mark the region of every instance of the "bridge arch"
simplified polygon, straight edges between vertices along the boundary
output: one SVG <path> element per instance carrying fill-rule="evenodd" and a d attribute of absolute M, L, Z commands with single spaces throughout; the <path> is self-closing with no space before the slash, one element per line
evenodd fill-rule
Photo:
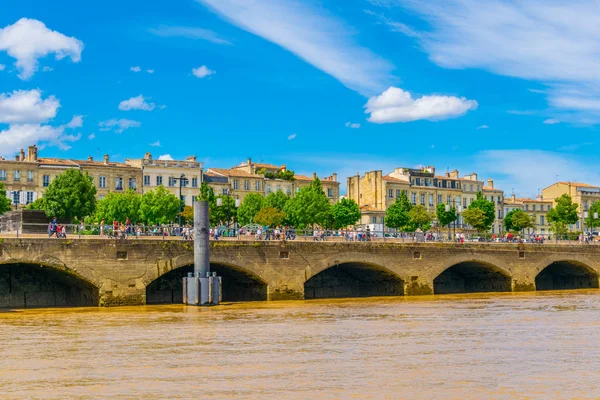
<path fill-rule="evenodd" d="M 480 256 L 476 257 L 454 257 L 450 259 L 430 272 L 433 277 L 433 294 L 475 293 L 486 292 L 508 292 L 512 291 L 512 276 L 511 271 L 501 266 L 502 262 L 492 257 L 486 256 Z"/>
<path fill-rule="evenodd" d="M 31 260 L 19 259 L 0 260 L 0 308 L 27 308 L 99 306 L 99 288 L 92 276 L 85 275 L 74 269 L 69 268 L 60 260 L 52 256 L 42 255 Z"/>
<path fill-rule="evenodd" d="M 210 269 L 223 279 L 222 292 L 224 302 L 237 301 L 256 301 L 268 299 L 268 284 L 260 275 L 229 260 L 211 256 Z M 146 283 L 146 304 L 183 303 L 182 279 L 194 270 L 194 265 L 193 255 L 186 254 L 164 263 L 162 270 L 159 265 L 158 272 L 154 277 Z"/>
<path fill-rule="evenodd" d="M 572 256 L 566 257 L 559 255 L 553 255 L 539 264 L 536 269 L 538 273 L 535 278 L 535 282 L 536 290 L 568 290 L 598 288 L 600 287 L 600 272 L 597 266 L 589 260 L 582 256 Z"/>
<path fill-rule="evenodd" d="M 403 296 L 405 283 L 403 279 L 394 272 L 387 268 L 373 262 L 357 261 L 344 257 L 345 261 L 337 260 L 325 268 L 319 268 L 319 272 L 310 274 L 307 270 L 307 278 L 304 284 L 304 299 L 366 297 L 381 296 Z"/>

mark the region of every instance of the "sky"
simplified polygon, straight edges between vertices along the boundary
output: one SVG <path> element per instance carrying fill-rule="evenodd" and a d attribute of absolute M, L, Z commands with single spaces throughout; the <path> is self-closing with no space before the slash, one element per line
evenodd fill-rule
<path fill-rule="evenodd" d="M 600 6 L 595 0 L 520 0 L 244 0 L 104 1 L 101 6 L 92 2 L 61 0 L 59 4 L 40 0 L 3 1 L 0 17 L 0 156 L 11 157 L 27 145 L 38 144 L 41 156 L 83 159 L 90 155 L 98 159 L 107 153 L 113 161 L 142 157 L 148 150 L 156 157 L 182 159 L 193 154 L 208 167 L 230 167 L 251 157 L 254 161 L 285 165 L 297 173 L 328 176 L 337 171 L 344 193 L 346 176 L 376 169 L 388 174 L 395 167 L 435 166 L 439 174 L 457 168 L 462 175 L 477 171 L 481 180 L 491 178 L 507 195 L 532 196 L 558 179 L 600 184 L 596 146 L 600 120 Z"/>

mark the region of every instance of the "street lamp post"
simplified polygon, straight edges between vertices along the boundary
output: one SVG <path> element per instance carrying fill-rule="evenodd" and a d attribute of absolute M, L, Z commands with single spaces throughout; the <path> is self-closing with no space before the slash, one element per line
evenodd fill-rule
<path fill-rule="evenodd" d="M 459 217 L 460 212 L 462 212 L 462 207 L 459 202 L 458 206 L 456 203 L 456 199 L 454 199 L 450 201 L 453 203 L 455 211 L 456 217 L 456 218 L 453 223 L 453 228 L 454 240 L 456 240 L 456 227 L 457 221 Z M 445 207 L 445 211 L 450 213 L 451 209 L 451 208 L 450 204 L 446 204 Z M 449 237 L 450 235 L 450 227 L 449 229 Z"/>
<path fill-rule="evenodd" d="M 226 193 L 228 198 L 227 205 L 227 231 L 229 236 L 230 223 L 231 217 L 231 208 L 229 198 L 233 197 L 233 195 L 231 195 L 229 191 Z M 217 206 L 220 207 L 224 204 L 222 198 L 218 198 L 217 201 Z M 239 209 L 240 203 L 239 197 L 238 199 L 236 194 L 235 205 L 235 207 Z"/>
<path fill-rule="evenodd" d="M 173 180 L 178 181 L 179 181 L 179 211 L 178 224 L 180 229 L 181 229 L 182 223 L 183 201 L 182 190 L 183 184 L 187 185 L 187 181 L 188 181 L 183 172 L 179 178 L 173 178 Z"/>

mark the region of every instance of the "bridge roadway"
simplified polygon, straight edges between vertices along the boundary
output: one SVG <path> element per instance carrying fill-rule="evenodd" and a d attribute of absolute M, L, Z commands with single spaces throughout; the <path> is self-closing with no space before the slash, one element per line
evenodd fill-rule
<path fill-rule="evenodd" d="M 590 288 L 598 288 L 600 272 L 600 246 L 580 245 L 541 245 L 470 243 L 389 243 L 220 241 L 211 243 L 211 268 L 223 277 L 223 301 L 277 300 L 340 297 L 389 296 L 484 292 L 500 292 Z M 11 238 L 0 241 L 0 307 L 89 306 L 138 305 L 160 303 L 178 303 L 182 301 L 181 280 L 193 267 L 192 243 L 179 240 L 40 239 L 26 238 Z"/>

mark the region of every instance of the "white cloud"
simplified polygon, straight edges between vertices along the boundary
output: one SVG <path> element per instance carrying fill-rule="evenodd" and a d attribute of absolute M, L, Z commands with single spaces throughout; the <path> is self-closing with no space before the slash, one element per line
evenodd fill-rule
<path fill-rule="evenodd" d="M 22 18 L 15 23 L 0 30 L 0 51 L 6 51 L 8 55 L 16 59 L 15 65 L 20 72 L 19 77 L 24 80 L 32 77 L 38 69 L 38 59 L 42 58 L 54 52 L 57 61 L 69 56 L 72 61 L 78 63 L 81 59 L 81 53 L 83 50 L 83 42 L 73 37 L 68 37 L 59 32 L 48 29 L 44 23 L 38 20 Z"/>
<path fill-rule="evenodd" d="M 568 111 L 574 121 L 587 120 L 594 123 L 600 121 L 600 73 L 600 58 L 597 53 L 600 46 L 600 9 L 596 1 L 528 0 L 517 1 L 487 0 L 484 7 L 480 0 L 396 0 L 387 3 L 405 6 L 420 14 L 430 23 L 432 30 L 422 34 L 420 41 L 434 63 L 447 68 L 481 68 L 497 74 L 537 81 L 548 86 L 547 93 L 551 107 Z"/>
<path fill-rule="evenodd" d="M 215 74 L 216 72 L 207 68 L 204 64 L 202 66 L 192 69 L 192 74 L 198 78 L 202 78 Z"/>
<path fill-rule="evenodd" d="M 174 160 L 170 154 L 166 154 L 164 155 L 160 155 L 158 158 L 158 160 L 165 160 L 172 161 Z"/>
<path fill-rule="evenodd" d="M 296 138 L 297 136 L 297 134 L 293 133 L 295 134 L 290 134 L 287 138 L 288 140 L 292 140 Z"/>
<path fill-rule="evenodd" d="M 361 124 L 359 123 L 353 123 L 349 121 L 345 123 L 345 126 L 353 129 L 357 129 L 361 127 Z"/>
<path fill-rule="evenodd" d="M 121 133 L 127 129 L 141 126 L 141 122 L 132 120 L 124 119 L 110 119 L 110 120 L 99 122 L 100 130 L 107 131 L 112 130 L 117 133 Z"/>
<path fill-rule="evenodd" d="M 44 66 L 42 69 L 43 72 L 50 72 L 54 70 L 53 68 L 48 66 Z"/>
<path fill-rule="evenodd" d="M 5 69 L 5 65 L 4 64 L 0 64 L 0 71 L 4 71 Z"/>
<path fill-rule="evenodd" d="M 52 146 L 56 146 L 63 150 L 69 150 L 71 147 L 68 143 L 76 141 L 80 139 L 80 135 L 71 135 L 65 134 L 65 126 L 54 127 L 49 125 L 33 124 L 19 124 L 15 125 L 10 125 L 6 130 L 0 131 L 0 154 L 5 156 L 13 153 L 34 143 L 43 143 Z"/>
<path fill-rule="evenodd" d="M 530 110 L 508 110 L 507 113 L 515 115 L 520 115 L 522 116 L 527 115 L 531 115 L 535 114 L 535 112 Z"/>
<path fill-rule="evenodd" d="M 83 116 L 79 115 L 75 115 L 69 123 L 65 124 L 65 127 L 73 129 L 74 128 L 79 128 L 83 126 Z"/>
<path fill-rule="evenodd" d="M 560 122 L 559 120 L 550 118 L 551 119 L 547 119 L 542 122 L 545 124 L 549 124 L 549 125 L 561 123 Z"/>
<path fill-rule="evenodd" d="M 14 124 L 17 123 L 38 123 L 45 122 L 55 117 L 61 102 L 52 95 L 45 99 L 42 99 L 42 92 L 38 89 L 34 89 L 29 91 L 21 90 L 0 94 L 0 123 Z"/>
<path fill-rule="evenodd" d="M 470 110 L 474 110 L 478 107 L 478 103 L 474 100 L 469 100 L 452 96 L 428 95 L 413 99 L 410 93 L 399 88 L 394 87 L 390 87 L 380 95 L 371 97 L 365 105 L 366 112 L 371 114 L 368 120 L 375 123 L 407 122 L 425 119 L 426 120 L 440 120 L 457 117 L 463 115 Z"/>
<path fill-rule="evenodd" d="M 239 27 L 278 45 L 291 52 L 310 64 L 333 77 L 351 89 L 368 96 L 381 92 L 393 79 L 390 73 L 393 67 L 390 63 L 355 43 L 352 37 L 356 32 L 321 8 L 313 7 L 299 0 L 265 0 L 259 1 L 237 0 L 197 0 Z"/>
<path fill-rule="evenodd" d="M 130 68 L 130 72 L 131 71 L 136 73 L 141 71 L 141 68 L 138 66 L 134 66 Z"/>
<path fill-rule="evenodd" d="M 477 127 L 477 130 L 483 129 L 487 129 L 490 127 L 487 125 L 481 125 Z"/>
<path fill-rule="evenodd" d="M 147 69 L 146 72 L 150 74 L 152 74 L 156 71 L 153 69 Z"/>
<path fill-rule="evenodd" d="M 157 106 L 153 103 L 148 103 L 144 97 L 140 94 L 139 96 L 133 97 L 127 100 L 122 101 L 119 105 L 119 110 L 127 111 L 130 110 L 135 110 L 152 111 Z"/>
<path fill-rule="evenodd" d="M 161 145 L 160 141 L 156 141 L 154 142 L 149 144 L 150 146 L 155 147 L 160 147 Z"/>
<path fill-rule="evenodd" d="M 96 134 L 92 133 L 88 135 L 88 139 L 91 140 L 95 139 L 95 135 Z"/>
<path fill-rule="evenodd" d="M 600 184 L 600 172 L 593 168 L 589 168 L 589 164 L 578 160 L 569 155 L 553 152 L 537 150 L 492 150 L 479 153 L 475 158 L 476 166 L 480 172 L 480 176 L 486 176 L 495 177 L 495 187 L 502 188 L 508 196 L 514 190 L 517 196 L 534 197 L 537 193 L 538 189 L 542 189 L 554 183 L 557 179 L 561 181 L 575 181 L 593 184 Z"/>
<path fill-rule="evenodd" d="M 216 44 L 231 45 L 230 41 L 221 38 L 214 32 L 210 30 L 201 28 L 180 26 L 161 26 L 158 28 L 151 28 L 147 31 L 157 36 L 166 37 L 182 37 L 192 39 L 202 39 Z"/>

